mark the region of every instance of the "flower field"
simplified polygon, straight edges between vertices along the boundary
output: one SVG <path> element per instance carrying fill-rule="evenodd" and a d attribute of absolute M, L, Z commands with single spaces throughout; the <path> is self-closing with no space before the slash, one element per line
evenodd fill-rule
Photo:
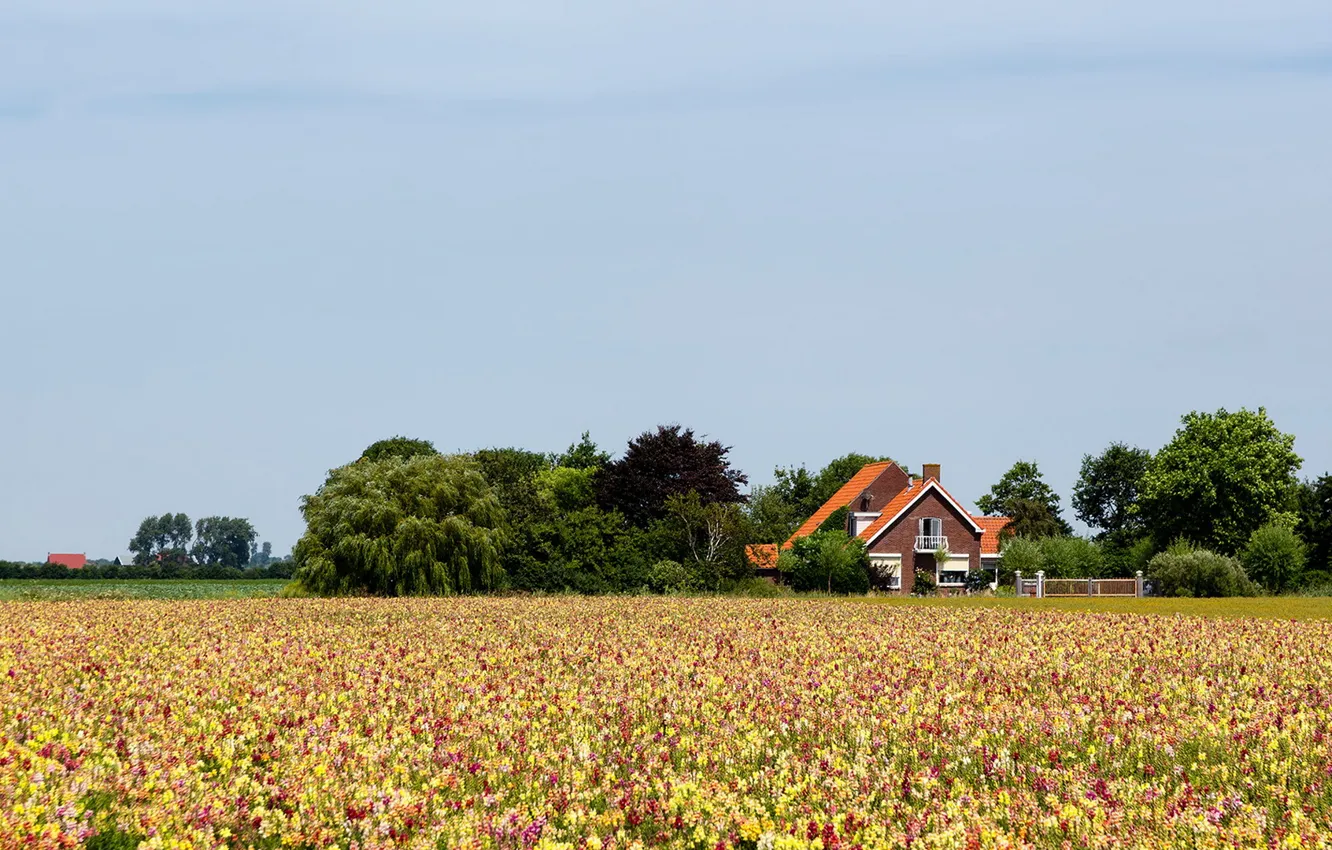
<path fill-rule="evenodd" d="M 871 605 L 826 600 L 452 599 L 444 600 L 83 601 L 0 604 L 0 848 L 131 847 L 564 848 L 688 847 L 799 848 L 1332 847 L 1332 623 L 1095 614 L 1041 610 Z"/>

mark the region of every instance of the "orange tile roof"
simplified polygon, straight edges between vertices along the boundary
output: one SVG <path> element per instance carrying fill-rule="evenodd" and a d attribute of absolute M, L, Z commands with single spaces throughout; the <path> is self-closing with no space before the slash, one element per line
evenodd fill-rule
<path fill-rule="evenodd" d="M 981 544 L 981 554 L 998 554 L 1000 550 L 1000 533 L 1011 521 L 1011 517 L 995 516 L 976 516 L 972 519 L 983 528 Z"/>
<path fill-rule="evenodd" d="M 777 569 L 778 549 L 777 544 L 752 544 L 746 547 L 746 555 L 749 560 L 758 569 Z"/>
<path fill-rule="evenodd" d="M 886 461 L 866 465 L 828 499 L 784 544 L 784 548 L 789 547 L 792 541 L 799 537 L 807 536 L 817 530 L 822 523 L 838 509 L 847 506 L 866 488 L 875 481 L 884 470 L 894 462 Z"/>

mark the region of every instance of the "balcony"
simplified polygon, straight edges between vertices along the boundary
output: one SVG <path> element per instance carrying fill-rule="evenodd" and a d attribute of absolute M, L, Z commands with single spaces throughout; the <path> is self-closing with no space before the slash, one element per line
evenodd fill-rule
<path fill-rule="evenodd" d="M 921 535 L 916 537 L 915 544 L 915 552 L 920 553 L 935 552 L 941 549 L 948 550 L 948 537 L 941 535 Z"/>

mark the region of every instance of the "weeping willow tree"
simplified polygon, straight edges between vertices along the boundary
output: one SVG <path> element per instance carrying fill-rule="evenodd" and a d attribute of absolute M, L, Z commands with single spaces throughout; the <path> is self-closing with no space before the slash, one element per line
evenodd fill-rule
<path fill-rule="evenodd" d="M 309 592 L 326 595 L 367 594 L 384 596 L 437 595 L 494 590 L 503 579 L 500 555 L 503 518 L 500 505 L 474 461 L 460 456 L 420 455 L 359 461 L 334 470 L 317 492 L 301 500 L 307 531 L 295 547 L 296 579 Z"/>

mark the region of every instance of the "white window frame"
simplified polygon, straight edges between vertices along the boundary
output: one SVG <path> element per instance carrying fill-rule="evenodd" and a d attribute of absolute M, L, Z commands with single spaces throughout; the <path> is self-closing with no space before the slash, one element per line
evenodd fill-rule
<path fill-rule="evenodd" d="M 890 575 L 887 587 L 890 590 L 900 590 L 902 586 L 903 556 L 898 553 L 885 553 L 881 555 L 870 555 L 871 562 L 888 563 L 896 563 L 897 568 L 895 577 Z"/>

